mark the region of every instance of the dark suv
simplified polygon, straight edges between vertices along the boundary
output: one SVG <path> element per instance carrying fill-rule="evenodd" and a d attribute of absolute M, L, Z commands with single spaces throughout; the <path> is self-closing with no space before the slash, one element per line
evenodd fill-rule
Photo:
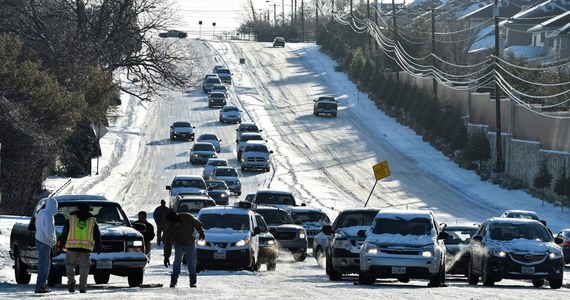
<path fill-rule="evenodd" d="M 284 47 L 285 47 L 285 41 L 283 37 L 276 37 L 273 42 L 273 47 L 279 47 L 277 46 Z"/>
<path fill-rule="evenodd" d="M 276 239 L 280 249 L 286 250 L 292 253 L 295 261 L 304 261 L 307 254 L 308 241 L 305 229 L 299 225 L 295 224 L 293 219 L 289 213 L 283 209 L 275 207 L 265 206 L 256 206 L 258 207 L 254 210 L 263 217 L 270 229 L 270 231 Z"/>
<path fill-rule="evenodd" d="M 491 218 L 484 222 L 476 234 L 472 237 L 469 248 L 468 283 L 475 286 L 481 278 L 485 286 L 491 286 L 503 279 L 530 279 L 535 287 L 541 287 L 547 278 L 550 288 L 557 289 L 562 286 L 564 270 L 564 259 L 562 250 L 558 244 L 563 243 L 560 238 L 553 239 L 546 227 L 536 220 L 532 220 L 509 218 Z"/>
<path fill-rule="evenodd" d="M 335 98 L 326 96 L 322 96 L 315 100 L 314 101 L 313 114 L 316 116 L 325 115 L 329 115 L 336 118 L 337 114 L 338 104 Z"/>

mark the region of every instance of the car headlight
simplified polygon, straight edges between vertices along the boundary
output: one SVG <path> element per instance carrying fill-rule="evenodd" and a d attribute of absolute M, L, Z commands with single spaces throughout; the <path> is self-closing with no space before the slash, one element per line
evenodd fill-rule
<path fill-rule="evenodd" d="M 433 252 L 429 250 L 424 250 L 426 251 L 422 251 L 421 254 L 424 257 L 431 257 L 433 256 Z"/>
<path fill-rule="evenodd" d="M 201 246 L 205 246 L 206 245 L 206 241 L 204 240 L 197 240 L 197 244 Z"/>
<path fill-rule="evenodd" d="M 243 158 L 242 157 L 241 162 L 245 162 L 246 160 L 247 159 Z"/>
<path fill-rule="evenodd" d="M 196 157 L 200 156 L 197 154 L 192 154 L 191 156 L 196 158 Z"/>
<path fill-rule="evenodd" d="M 134 240 L 132 241 L 127 241 L 126 245 L 128 246 L 126 248 L 127 252 L 143 252 L 144 248 L 144 244 L 142 240 Z"/>
<path fill-rule="evenodd" d="M 240 185 L 241 183 L 238 179 L 235 183 L 236 185 Z"/>
<path fill-rule="evenodd" d="M 490 254 L 494 256 L 503 258 L 506 257 L 507 253 L 506 252 L 499 249 L 491 249 L 490 252 Z"/>
<path fill-rule="evenodd" d="M 558 251 L 554 251 L 550 253 L 549 256 L 550 259 L 558 259 L 562 258 L 562 252 Z"/>
<path fill-rule="evenodd" d="M 379 250 L 377 245 L 369 243 L 367 243 L 365 248 L 365 252 L 368 254 L 370 254 L 374 255 L 378 254 Z"/>
<path fill-rule="evenodd" d="M 236 246 L 244 246 L 248 244 L 249 244 L 250 240 L 249 242 L 249 239 L 244 239 L 242 240 L 241 240 L 237 242 L 236 241 Z"/>
<path fill-rule="evenodd" d="M 305 230 L 299 230 L 298 234 L 299 236 L 299 238 L 304 239 L 306 238 L 306 234 Z"/>
<path fill-rule="evenodd" d="M 262 244 L 269 245 L 274 245 L 276 244 L 275 240 L 268 240 L 266 241 Z"/>
<path fill-rule="evenodd" d="M 335 248 L 339 248 L 349 250 L 350 248 L 350 242 L 348 240 L 342 239 L 340 240 L 335 240 L 334 245 Z"/>

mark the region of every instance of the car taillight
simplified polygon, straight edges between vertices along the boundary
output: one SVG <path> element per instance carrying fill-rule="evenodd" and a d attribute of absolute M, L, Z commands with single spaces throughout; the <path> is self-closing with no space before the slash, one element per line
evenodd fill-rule
<path fill-rule="evenodd" d="M 565 246 L 570 246 L 570 241 L 563 241 L 562 245 Z"/>

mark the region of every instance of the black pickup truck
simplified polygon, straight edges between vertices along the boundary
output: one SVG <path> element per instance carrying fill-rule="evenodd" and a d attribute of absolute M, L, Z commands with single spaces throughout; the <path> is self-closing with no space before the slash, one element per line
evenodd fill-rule
<path fill-rule="evenodd" d="M 144 245 L 142 233 L 134 229 L 119 203 L 111 201 L 102 196 L 90 195 L 63 195 L 54 197 L 58 202 L 58 213 L 54 216 L 57 235 L 59 237 L 71 212 L 78 210 L 78 203 L 83 202 L 90 204 L 91 212 L 97 219 L 101 234 L 102 244 L 101 254 L 91 253 L 91 264 L 89 273 L 94 275 L 94 281 L 98 284 L 107 284 L 111 275 L 127 276 L 130 287 L 140 286 L 143 282 L 144 270 L 148 262 L 148 258 L 144 253 Z M 47 199 L 45 198 L 39 201 L 34 210 L 29 223 L 15 223 L 11 231 L 10 240 L 10 256 L 15 261 L 15 276 L 17 284 L 29 284 L 32 273 L 36 273 L 38 268 L 37 251 L 35 244 L 35 218 L 38 211 L 44 207 Z M 47 285 L 61 284 L 62 278 L 65 274 L 65 252 L 57 255 L 54 247 L 52 254 L 52 262 Z"/>

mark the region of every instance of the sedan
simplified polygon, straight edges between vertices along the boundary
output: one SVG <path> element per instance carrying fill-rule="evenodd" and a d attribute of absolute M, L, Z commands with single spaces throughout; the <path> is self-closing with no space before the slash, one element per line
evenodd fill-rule
<path fill-rule="evenodd" d="M 229 198 L 231 194 L 230 190 L 225 182 L 221 180 L 206 180 L 206 184 L 208 188 L 208 195 L 215 201 L 217 205 L 229 205 Z"/>
<path fill-rule="evenodd" d="M 242 119 L 242 116 L 241 111 L 238 107 L 231 105 L 226 105 L 224 106 L 223 106 L 219 113 L 219 121 L 222 123 L 241 123 Z"/>
<path fill-rule="evenodd" d="M 193 141 L 195 136 L 194 130 L 195 126 L 192 126 L 190 122 L 182 121 L 178 121 L 173 123 L 170 127 L 170 140 L 174 140 L 180 138 L 188 139 Z"/>
<path fill-rule="evenodd" d="M 468 249 L 471 238 L 477 231 L 480 227 L 477 225 L 444 225 L 441 231 L 448 233 L 448 237 L 444 241 L 446 249 L 446 254 L 445 258 L 446 262 L 446 273 L 451 274 L 460 274 L 467 275 L 468 259 L 469 261 L 468 253 Z"/>
<path fill-rule="evenodd" d="M 197 142 L 207 142 L 212 144 L 216 150 L 217 154 L 221 152 L 221 145 L 220 143 L 222 140 L 218 138 L 216 134 L 212 134 L 208 133 L 209 134 L 202 134 L 197 138 Z"/>
<path fill-rule="evenodd" d="M 236 193 L 237 195 L 241 195 L 241 189 L 242 185 L 239 179 L 239 175 L 237 170 L 233 167 L 216 167 L 213 172 L 211 176 L 212 180 L 223 180 L 227 184 L 229 188 L 232 193 Z"/>
<path fill-rule="evenodd" d="M 206 163 L 203 170 L 203 174 L 202 176 L 205 180 L 209 180 L 216 166 L 227 166 L 229 165 L 227 159 L 217 158 L 210 158 Z"/>
<path fill-rule="evenodd" d="M 163 32 L 159 33 L 159 37 L 165 38 L 170 37 L 186 38 L 187 37 L 187 33 L 183 31 L 177 30 L 168 30 L 167 32 Z"/>
<path fill-rule="evenodd" d="M 562 241 L 562 248 L 564 256 L 564 260 L 565 264 L 570 264 L 570 229 L 563 229 L 557 234 L 557 238 L 561 239 Z"/>
<path fill-rule="evenodd" d="M 226 105 L 227 103 L 227 97 L 225 93 L 221 92 L 210 92 L 208 95 L 208 107 L 212 108 L 213 107 L 222 107 Z"/>
<path fill-rule="evenodd" d="M 190 151 L 189 159 L 191 164 L 196 163 L 205 163 L 211 158 L 217 158 L 217 154 L 216 150 L 212 144 L 205 142 L 196 142 L 193 146 Z"/>

